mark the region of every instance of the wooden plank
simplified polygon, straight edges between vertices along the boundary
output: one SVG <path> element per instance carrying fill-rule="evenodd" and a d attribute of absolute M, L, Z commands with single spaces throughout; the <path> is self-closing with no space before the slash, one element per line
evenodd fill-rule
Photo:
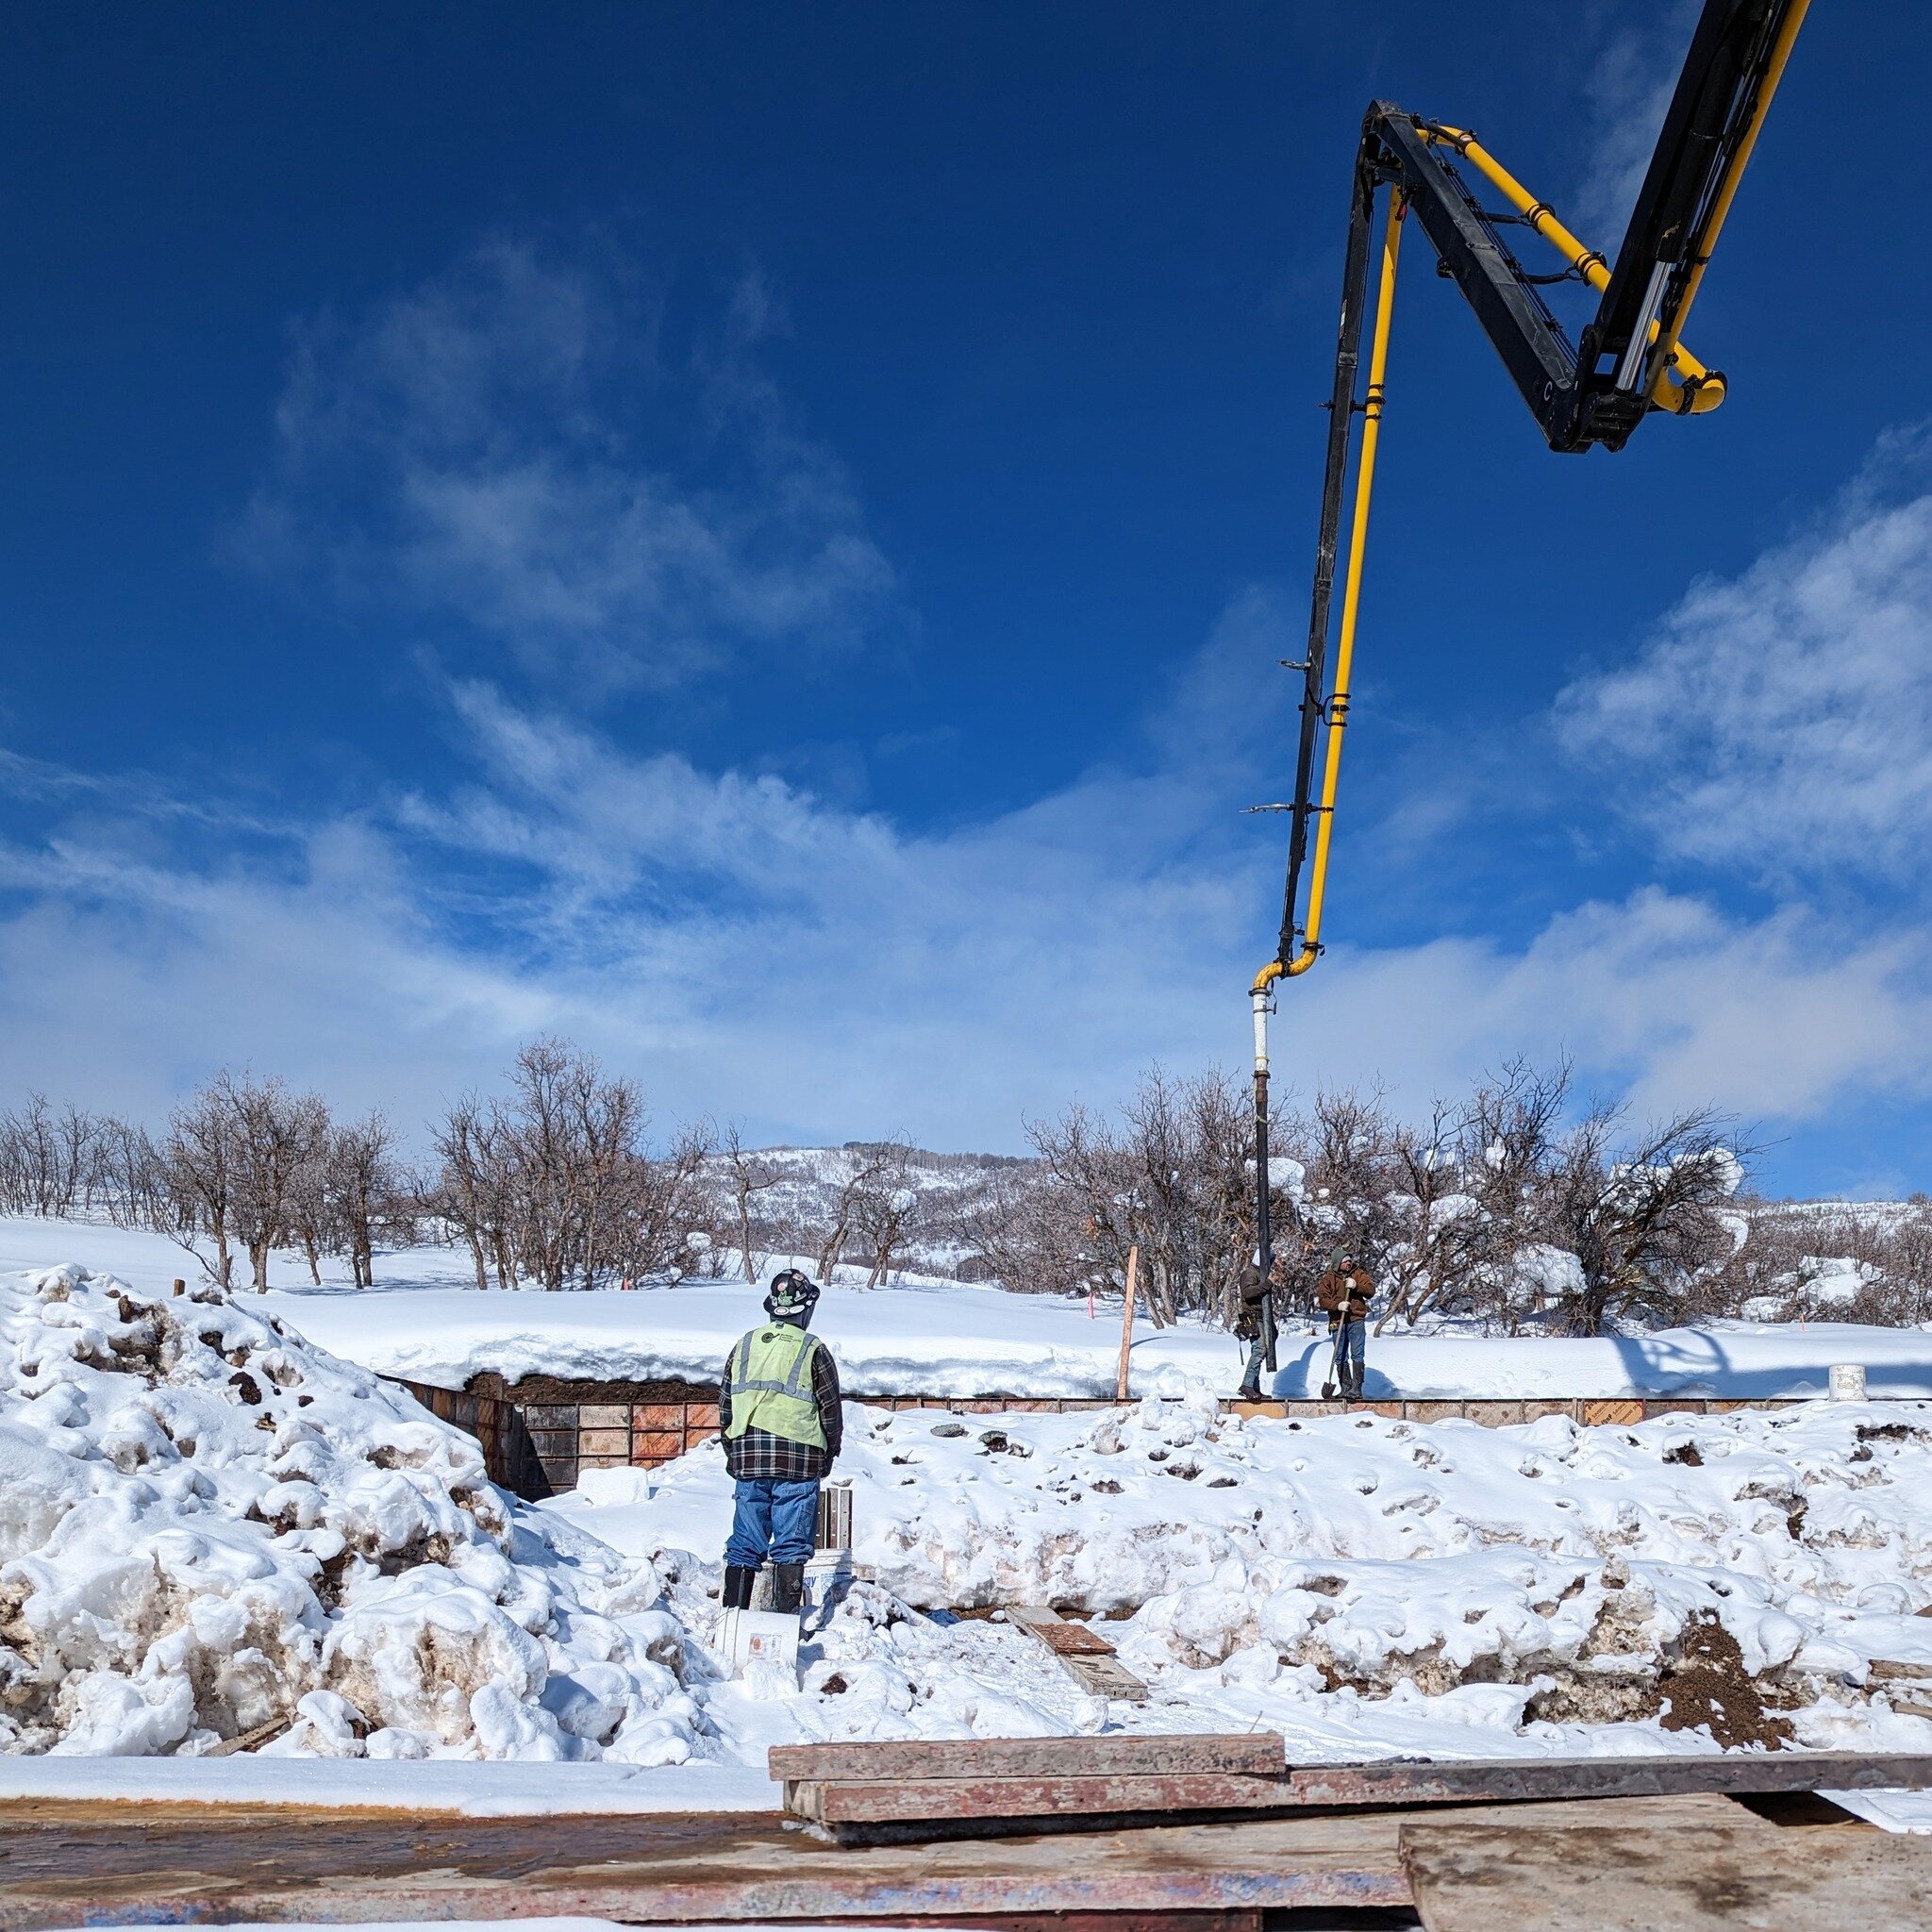
<path fill-rule="evenodd" d="M 1289 1775 L 1299 1804 L 1318 1805 L 1474 1803 L 1708 1792 L 1742 1795 L 1791 1790 L 1932 1788 L 1932 1756 L 1792 1751 L 1757 1751 L 1574 1758 L 1522 1758 L 1421 1763 L 1391 1761 L 1350 1766 L 1295 1768 Z"/>
<path fill-rule="evenodd" d="M 1920 1932 L 1932 1928 L 1932 1842 L 1912 1836 L 1830 1829 L 1755 1830 L 1701 1824 L 1661 1832 L 1619 1825 L 1522 1830 L 1491 1824 L 1410 1822 L 1401 1829 L 1402 1854 L 1427 1932 L 1714 1932 L 1714 1928 L 1750 1928 L 1753 1932 Z"/>
<path fill-rule="evenodd" d="M 1286 1777 L 1177 1772 L 1143 1774 L 1000 1776 L 978 1779 L 851 1781 L 802 1780 L 786 1784 L 786 1806 L 794 1815 L 830 1825 L 887 1824 L 945 1821 L 961 1830 L 972 1824 L 1008 1826 L 1024 1819 L 1141 1816 L 1169 1813 L 1297 1808 L 1298 1802 Z"/>
<path fill-rule="evenodd" d="M 1019 1606 L 1007 1607 L 1008 1621 L 1029 1631 L 1051 1650 L 1065 1670 L 1091 1695 L 1143 1703 L 1149 1694 L 1146 1685 L 1117 1660 L 1112 1646 L 1088 1626 L 1067 1621 L 1046 1606 Z"/>
<path fill-rule="evenodd" d="M 1285 1743 L 1279 1733 L 1258 1732 L 1228 1735 L 1141 1735 L 831 1743 L 774 1746 L 767 1756 L 771 1777 L 791 1780 L 936 1780 L 1021 1776 L 1185 1772 L 1278 1774 L 1285 1769 Z"/>
<path fill-rule="evenodd" d="M 831 1826 L 944 1822 L 961 1832 L 977 1824 L 1007 1830 L 1021 1819 L 1145 1817 L 1166 1813 L 1541 1801 L 1705 1792 L 1738 1794 L 1795 1790 L 1932 1787 L 1932 1757 L 1804 1752 L 1757 1752 L 1636 1757 L 1380 1763 L 1301 1768 L 1275 1776 L 1184 1772 L 1096 1774 L 1091 1772 L 923 1780 L 915 1776 L 847 1781 L 803 1780 L 787 1785 L 787 1804 L 796 1814 Z"/>
<path fill-rule="evenodd" d="M 1058 1657 L 1115 1655 L 1114 1646 L 1080 1622 L 1056 1618 L 1051 1621 L 1025 1625 Z"/>
<path fill-rule="evenodd" d="M 186 1806 L 26 1801 L 0 1807 L 0 1932 L 118 1924 L 291 1922 L 330 1923 L 582 1916 L 641 1924 L 877 1918 L 990 1924 L 1033 1913 L 1130 1912 L 1153 1924 L 1162 1915 L 1407 1907 L 1396 1815 L 1324 1816 L 1091 1833 L 1073 1857 L 1056 1837 L 844 1849 L 795 1831 L 769 1814 L 425 1819 L 305 1807 L 293 1831 L 286 1810 L 261 1807 L 227 1817 Z M 1662 1837 L 1718 1800 L 1608 1800 L 1590 1812 Z M 1578 1807 L 1517 1807 L 1511 1820 L 1562 1824 Z M 1478 1809 L 1448 1814 L 1479 1822 L 1498 1814 Z"/>
<path fill-rule="evenodd" d="M 1103 1699 L 1137 1704 L 1145 1703 L 1150 1695 L 1148 1686 L 1130 1672 L 1110 1651 L 1102 1656 L 1079 1655 L 1061 1657 L 1062 1666 L 1091 1695 Z"/>
<path fill-rule="evenodd" d="M 783 1828 L 774 1818 L 446 1821 L 414 1831 L 391 1821 L 333 1829 L 318 1823 L 299 1833 L 132 1827 L 86 1834 L 49 1826 L 0 1838 L 0 1932 L 44 1932 L 44 1928 L 191 1921 L 368 1923 L 572 1916 L 646 1924 L 932 1918 L 979 1924 L 1016 1914 L 1128 1911 L 1147 1915 L 1406 1904 L 1407 1893 L 1391 1821 L 1301 1820 L 1291 1824 L 1102 1834 L 1083 1840 L 1077 1860 L 1055 1839 L 847 1850 Z"/>

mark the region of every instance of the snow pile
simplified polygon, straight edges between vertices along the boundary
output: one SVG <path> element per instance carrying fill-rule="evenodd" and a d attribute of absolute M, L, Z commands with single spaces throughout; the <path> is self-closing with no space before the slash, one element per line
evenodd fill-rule
<path fill-rule="evenodd" d="M 663 1607 L 656 1572 L 517 1507 L 487 1480 L 478 1445 L 391 1389 L 213 1291 L 147 1301 L 114 1278 L 72 1266 L 0 1281 L 0 1751 L 81 1755 L 203 1754 L 236 1737 L 273 1751 L 344 1757 L 680 1760 L 691 1756 L 701 1720 L 681 1679 L 687 1668 L 683 1628 Z"/>
<path fill-rule="evenodd" d="M 1294 1422 L 1223 1419 L 1205 1399 L 1146 1400 L 1130 1410 L 1071 1416 L 850 1412 L 842 1473 L 853 1482 L 857 1562 L 875 1575 L 821 1632 L 796 1724 L 806 1735 L 937 1735 L 1084 1728 L 1102 1720 L 1031 1639 L 987 1621 L 951 1622 L 946 1612 L 1045 1602 L 1097 1617 L 1155 1698 L 1105 1716 L 1151 1728 L 1278 1726 L 1311 1756 L 1413 1750 L 1437 1755 L 1787 1743 L 1926 1750 L 1932 1728 L 1890 1707 L 1894 1691 L 1932 1705 L 1932 1689 L 1872 1672 L 1873 1660 L 1932 1674 L 1932 1404 L 1839 1404 L 1590 1429 L 1557 1417 L 1516 1428 L 1407 1424 L 1367 1415 Z M 634 1486 L 549 1505 L 627 1549 L 684 1546 L 710 1555 L 729 1507 L 720 1455 L 708 1447 Z"/>

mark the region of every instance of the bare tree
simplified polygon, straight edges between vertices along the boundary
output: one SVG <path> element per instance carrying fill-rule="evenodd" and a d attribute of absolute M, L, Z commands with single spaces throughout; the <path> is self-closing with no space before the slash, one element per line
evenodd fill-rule
<path fill-rule="evenodd" d="M 1576 1256 L 1579 1285 L 1558 1297 L 1554 1324 L 1574 1334 L 1598 1335 L 1615 1318 L 1633 1313 L 1648 1320 L 1674 1319 L 1694 1279 L 1727 1261 L 1735 1245 L 1720 1212 L 1735 1194 L 1742 1175 L 1742 1151 L 1724 1128 L 1727 1123 L 1711 1108 L 1691 1109 L 1650 1128 L 1620 1151 L 1614 1145 L 1623 1118 L 1622 1108 L 1597 1102 L 1564 1139 L 1540 1191 L 1540 1217 L 1547 1239 Z"/>
<path fill-rule="evenodd" d="M 754 1251 L 753 1208 L 757 1197 L 780 1184 L 785 1174 L 766 1154 L 745 1147 L 740 1124 L 733 1123 L 724 1129 L 719 1150 L 724 1162 L 729 1201 L 745 1278 L 755 1286 L 759 1282 L 769 1257 Z"/>
<path fill-rule="evenodd" d="M 702 1172 L 711 1147 L 708 1127 L 686 1128 L 660 1158 L 646 1145 L 647 1111 L 636 1082 L 606 1076 L 594 1058 L 564 1041 L 546 1038 L 526 1044 L 509 1070 L 509 1093 L 485 1102 L 468 1095 L 449 1108 L 434 1132 L 440 1169 L 427 1202 L 469 1244 L 480 1288 L 491 1274 L 505 1290 L 525 1279 L 552 1291 L 639 1279 L 683 1265 L 694 1222 L 703 1217 Z"/>
<path fill-rule="evenodd" d="M 249 1255 L 255 1289 L 267 1291 L 271 1251 L 291 1234 L 291 1207 L 303 1174 L 312 1167 L 319 1168 L 329 1136 L 327 1106 L 318 1095 L 291 1093 L 276 1075 L 258 1079 L 249 1073 L 238 1078 L 225 1071 L 212 1086 L 228 1117 L 232 1222 Z"/>
<path fill-rule="evenodd" d="M 911 1184 L 910 1148 L 894 1144 L 882 1149 L 882 1164 L 853 1203 L 853 1226 L 873 1257 L 865 1288 L 875 1289 L 888 1278 L 918 1208 L 919 1195 Z"/>
<path fill-rule="evenodd" d="M 859 1203 L 891 1167 L 893 1158 L 891 1143 L 849 1143 L 841 1151 L 846 1170 L 820 1245 L 817 1262 L 817 1278 L 828 1285 L 833 1281 L 835 1269 L 851 1236 Z"/>
<path fill-rule="evenodd" d="M 432 1145 L 441 1164 L 427 1197 L 431 1210 L 460 1233 L 471 1252 L 478 1290 L 490 1288 L 489 1264 L 502 1259 L 495 1165 L 489 1125 L 481 1101 L 468 1093 L 450 1106 L 432 1131 Z"/>
<path fill-rule="evenodd" d="M 214 1282 L 225 1291 L 232 1287 L 231 1236 L 235 1204 L 235 1151 L 231 1111 L 219 1082 L 208 1082 L 170 1114 L 170 1130 L 162 1150 L 171 1191 L 182 1209 L 171 1233 L 200 1260 L 198 1238 L 205 1234 L 214 1245 L 214 1262 L 203 1262 Z"/>
<path fill-rule="evenodd" d="M 399 1136 L 380 1110 L 374 1110 L 359 1121 L 336 1127 L 330 1134 L 323 1165 L 324 1190 L 329 1225 L 350 1261 L 353 1279 L 358 1287 L 372 1287 L 375 1224 L 392 1211 L 402 1191 L 396 1158 Z"/>

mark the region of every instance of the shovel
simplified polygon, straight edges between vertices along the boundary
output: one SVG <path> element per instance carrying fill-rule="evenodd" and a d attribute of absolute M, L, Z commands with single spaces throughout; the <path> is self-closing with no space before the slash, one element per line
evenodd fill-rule
<path fill-rule="evenodd" d="M 1337 1326 L 1328 1374 L 1322 1386 L 1322 1400 L 1327 1401 L 1332 1399 L 1339 1380 L 1339 1358 L 1345 1332 L 1345 1324 Z"/>

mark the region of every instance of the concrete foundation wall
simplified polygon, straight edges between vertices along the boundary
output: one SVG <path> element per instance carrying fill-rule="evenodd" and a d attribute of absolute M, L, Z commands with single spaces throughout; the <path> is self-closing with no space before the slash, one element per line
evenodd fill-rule
<path fill-rule="evenodd" d="M 686 1384 L 572 1383 L 555 1378 L 506 1386 L 494 1377 L 478 1377 L 470 1393 L 507 1404 L 519 1412 L 547 1483 L 554 1491 L 574 1489 L 582 1469 L 658 1466 L 716 1437 L 720 1417 L 714 1388 Z M 1528 1400 L 1383 1400 L 1354 1405 L 1308 1400 L 1222 1403 L 1224 1411 L 1250 1417 L 1307 1418 L 1355 1411 L 1427 1424 L 1457 1418 L 1494 1427 L 1558 1414 L 1584 1425 L 1624 1425 L 1673 1414 L 1697 1415 L 1799 1406 L 1796 1400 L 1691 1398 L 1574 1398 Z M 1116 1407 L 1109 1399 L 994 1397 L 966 1400 L 941 1397 L 854 1397 L 860 1405 L 891 1410 L 933 1409 L 966 1416 L 1009 1413 L 1066 1413 Z"/>

